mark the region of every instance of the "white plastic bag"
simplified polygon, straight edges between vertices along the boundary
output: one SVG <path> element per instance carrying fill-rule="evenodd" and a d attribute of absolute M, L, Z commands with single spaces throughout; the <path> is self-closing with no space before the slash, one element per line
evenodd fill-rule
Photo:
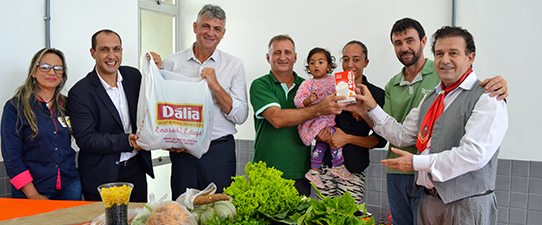
<path fill-rule="evenodd" d="M 165 195 L 157 201 L 155 201 L 155 197 L 153 193 L 152 193 L 150 194 L 149 195 L 149 200 L 145 205 L 138 213 L 134 218 L 131 223 L 131 225 L 145 225 L 148 219 L 151 215 L 155 208 L 156 209 L 162 202 L 166 202 L 167 194 Z"/>
<path fill-rule="evenodd" d="M 187 188 L 185 192 L 186 193 L 181 194 L 175 201 L 178 202 L 187 208 L 191 210 L 195 208 L 194 204 L 194 200 L 197 196 L 205 194 L 210 195 L 214 194 L 215 193 L 217 188 L 215 184 L 212 181 L 205 189 L 201 191 L 196 189 L 191 188 Z"/>
<path fill-rule="evenodd" d="M 151 214 L 146 223 L 146 225 L 197 225 L 197 222 L 193 215 L 189 211 L 186 207 L 177 202 L 173 201 L 167 201 L 159 204 L 154 210 Z"/>
<path fill-rule="evenodd" d="M 189 78 L 183 75 L 170 72 L 158 69 L 152 58 L 147 61 L 145 56 L 142 71 L 142 78 L 137 111 L 137 144 L 144 149 L 148 150 L 178 148 L 187 149 L 189 153 L 198 158 L 207 152 L 211 141 L 211 135 L 213 119 L 213 104 L 211 92 L 207 84 L 206 80 Z"/>

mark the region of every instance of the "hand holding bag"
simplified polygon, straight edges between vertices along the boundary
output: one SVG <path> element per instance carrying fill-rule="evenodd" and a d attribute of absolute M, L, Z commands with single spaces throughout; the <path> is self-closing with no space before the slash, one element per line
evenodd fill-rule
<path fill-rule="evenodd" d="M 178 148 L 186 149 L 189 153 L 198 158 L 207 152 L 211 141 L 212 124 L 214 116 L 212 94 L 205 79 L 197 78 L 190 78 L 183 75 L 158 69 L 153 59 L 147 60 L 145 56 L 145 62 L 142 69 L 142 78 L 137 111 L 137 144 L 144 149 L 148 150 Z"/>

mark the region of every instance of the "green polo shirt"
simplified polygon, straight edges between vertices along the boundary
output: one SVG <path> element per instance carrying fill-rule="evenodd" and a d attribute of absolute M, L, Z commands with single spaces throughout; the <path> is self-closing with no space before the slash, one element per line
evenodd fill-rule
<path fill-rule="evenodd" d="M 389 81 L 385 87 L 385 98 L 384 111 L 396 119 L 399 123 L 403 122 L 405 118 L 412 109 L 417 107 L 425 95 L 431 91 L 433 91 L 440 81 L 435 70 L 434 62 L 426 58 L 426 61 L 420 73 L 416 76 L 412 82 L 409 82 L 404 79 L 403 69 Z M 408 147 L 396 147 L 414 154 L 417 154 L 417 150 L 415 146 Z M 388 168 L 387 169 L 387 173 L 414 174 L 414 172 L 405 172 Z M 400 157 L 389 149 L 387 156 L 388 159 Z M 389 147 L 395 147 L 390 143 Z"/>
<path fill-rule="evenodd" d="M 264 110 L 272 106 L 277 106 L 283 109 L 295 109 L 294 100 L 293 100 L 300 85 L 304 79 L 300 77 L 294 72 L 295 81 L 293 85 L 288 89 L 285 84 L 279 82 L 271 73 L 258 78 L 252 82 L 250 89 L 250 99 L 254 112 L 254 122 L 256 134 L 254 148 L 254 155 L 253 162 L 263 161 L 266 162 L 268 167 L 274 167 L 284 173 L 282 178 L 291 179 L 300 179 L 304 178 L 304 174 L 310 169 L 310 147 L 304 145 L 299 136 L 297 126 L 277 129 L 261 115 Z"/>

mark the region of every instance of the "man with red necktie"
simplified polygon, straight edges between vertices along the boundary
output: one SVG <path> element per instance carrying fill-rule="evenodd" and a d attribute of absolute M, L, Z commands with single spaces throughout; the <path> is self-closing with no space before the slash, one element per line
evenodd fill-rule
<path fill-rule="evenodd" d="M 442 82 L 435 90 L 427 94 L 418 107 L 411 111 L 401 125 L 395 119 L 384 112 L 375 102 L 365 86 L 360 86 L 357 105 L 348 106 L 348 110 L 358 111 L 367 110 L 369 115 L 374 122 L 374 131 L 397 147 L 415 145 L 419 151 L 416 155 L 392 147 L 392 151 L 400 155 L 400 158 L 382 160 L 383 165 L 389 168 L 405 171 L 416 171 L 416 185 L 425 187 L 418 209 L 418 224 L 497 224 L 496 198 L 494 193 L 499 146 L 503 139 L 508 126 L 508 118 L 506 102 L 495 98 L 484 92 L 484 88 L 478 85 L 479 81 L 472 67 L 475 56 L 475 47 L 472 35 L 466 29 L 444 26 L 433 35 L 432 51 L 435 56 L 435 69 Z"/>

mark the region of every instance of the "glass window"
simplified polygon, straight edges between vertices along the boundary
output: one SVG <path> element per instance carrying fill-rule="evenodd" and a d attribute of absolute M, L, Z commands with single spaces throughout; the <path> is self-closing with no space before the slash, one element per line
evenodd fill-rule
<path fill-rule="evenodd" d="M 158 53 L 162 59 L 171 54 L 179 50 L 180 42 L 180 11 L 179 0 L 159 0 L 159 5 L 156 0 L 139 0 L 139 24 L 140 28 L 139 41 L 139 51 L 142 61 L 146 52 L 151 51 Z M 165 163 L 166 164 L 154 165 L 155 174 L 161 174 L 154 179 L 147 179 L 149 193 L 154 193 L 157 198 L 161 197 L 165 194 L 171 195 L 170 183 L 171 169 L 171 164 Z M 169 162 L 169 151 L 151 151 L 153 161 L 160 161 Z"/>
<path fill-rule="evenodd" d="M 163 58 L 175 52 L 176 48 L 176 17 L 143 9 L 140 12 L 140 44 L 141 54 L 151 51 L 158 53 Z"/>
<path fill-rule="evenodd" d="M 176 3 L 176 1 L 174 0 L 162 0 L 160 1 L 164 2 L 175 5 Z"/>
<path fill-rule="evenodd" d="M 169 4 L 174 5 L 176 4 L 176 0 L 143 0 L 146 2 L 150 2 L 156 4 Z"/>

